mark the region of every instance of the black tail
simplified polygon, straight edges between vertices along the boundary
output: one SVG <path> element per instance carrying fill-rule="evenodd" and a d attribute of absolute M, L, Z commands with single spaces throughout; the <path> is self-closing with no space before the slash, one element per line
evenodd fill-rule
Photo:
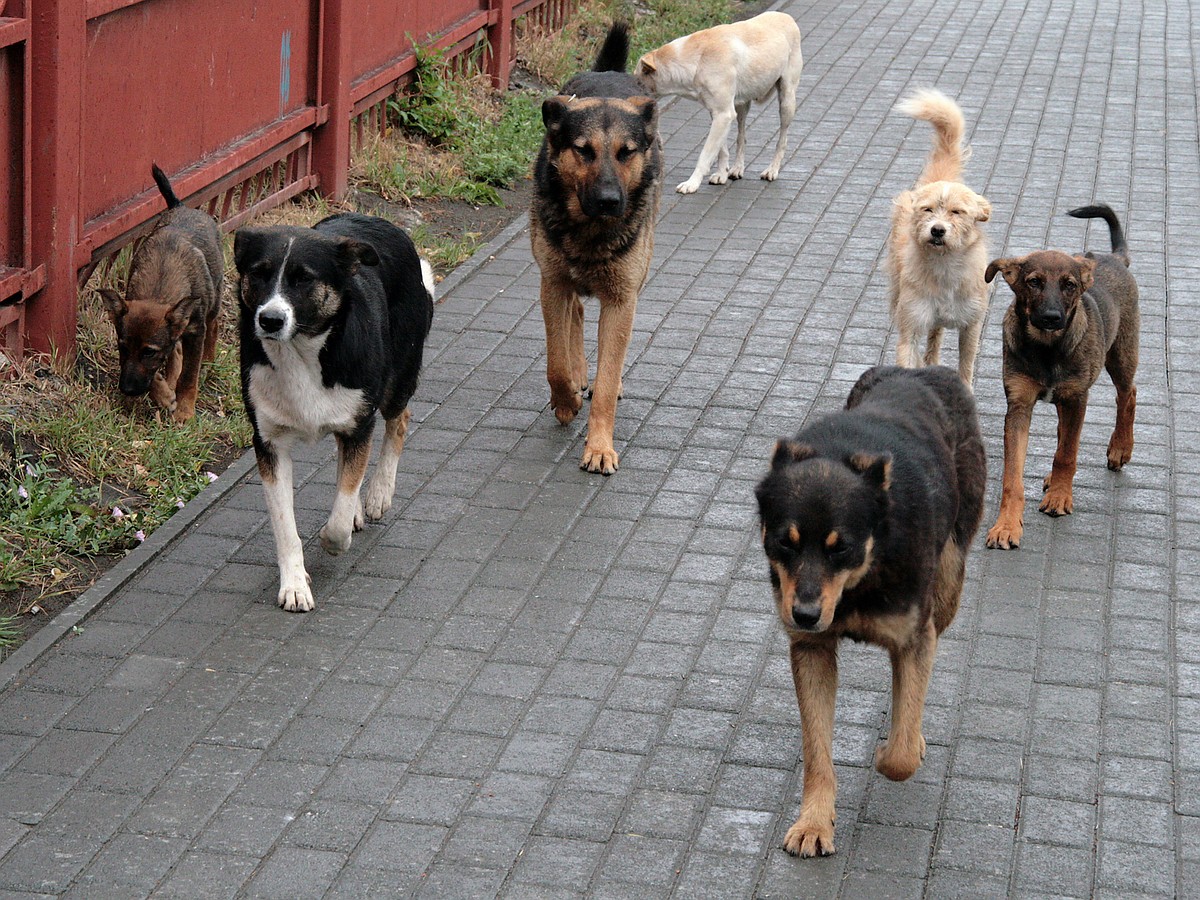
<path fill-rule="evenodd" d="M 612 25 L 595 61 L 592 71 L 599 72 L 625 72 L 627 67 L 629 48 L 629 24 L 623 21 L 615 21 Z"/>
<path fill-rule="evenodd" d="M 162 195 L 166 201 L 168 208 L 174 208 L 182 205 L 180 200 L 177 198 L 167 177 L 157 165 L 152 163 L 152 175 Z"/>
<path fill-rule="evenodd" d="M 1113 254 L 1121 258 L 1126 266 L 1130 266 L 1130 260 L 1127 243 L 1120 223 L 1114 211 L 1106 204 L 1096 204 L 1069 210 L 1068 215 L 1077 218 L 1101 218 L 1105 220 L 1109 228 Z"/>

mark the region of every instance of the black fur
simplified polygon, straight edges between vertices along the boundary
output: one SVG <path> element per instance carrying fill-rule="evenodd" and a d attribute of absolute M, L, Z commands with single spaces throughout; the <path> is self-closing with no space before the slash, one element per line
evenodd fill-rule
<path fill-rule="evenodd" d="M 1131 261 L 1129 256 L 1127 242 L 1120 222 L 1114 211 L 1107 204 L 1094 204 L 1073 209 L 1067 212 L 1070 216 L 1083 219 L 1092 218 L 1103 218 L 1108 225 L 1113 255 L 1118 256 L 1128 268 Z"/>
<path fill-rule="evenodd" d="M 166 202 L 169 209 L 181 206 L 182 204 L 175 194 L 166 175 L 157 165 L 152 163 L 152 176 Z"/>

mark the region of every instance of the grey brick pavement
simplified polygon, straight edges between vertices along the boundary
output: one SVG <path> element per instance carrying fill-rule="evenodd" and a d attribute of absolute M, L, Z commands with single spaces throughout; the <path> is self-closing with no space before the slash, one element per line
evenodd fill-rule
<path fill-rule="evenodd" d="M 790 160 L 777 184 L 748 181 L 664 199 L 654 269 L 640 304 L 616 430 L 622 470 L 609 480 L 579 472 L 583 421 L 562 429 L 548 411 L 536 270 L 519 224 L 455 281 L 439 309 L 393 512 L 335 560 L 308 543 L 319 609 L 303 617 L 276 610 L 273 551 L 258 483 L 238 483 L 95 613 L 0 692 L 0 896 L 161 897 L 639 897 L 1178 896 L 1200 893 L 1200 358 L 1196 27 L 1187 2 L 815 2 L 785 4 L 801 23 L 807 60 Z M 942 644 L 927 709 L 928 760 L 911 783 L 889 784 L 869 767 L 886 719 L 887 665 L 877 649 L 846 646 L 837 718 L 838 854 L 823 861 L 795 861 L 778 848 L 798 808 L 799 722 L 753 526 L 752 487 L 775 439 L 840 402 L 863 367 L 892 358 L 881 261 L 891 196 L 912 183 L 928 145 L 928 129 L 889 111 L 902 92 L 931 83 L 960 98 L 976 149 L 966 179 L 992 199 L 995 254 L 1082 244 L 1085 227 L 1062 212 L 1096 197 L 1126 217 L 1144 309 L 1136 453 L 1129 468 L 1114 476 L 1102 464 L 1114 406 L 1105 376 L 1087 417 L 1074 516 L 1053 522 L 1031 511 L 1021 551 L 973 553 L 963 610 Z M 1003 404 L 998 374 L 1003 288 L 992 305 L 976 382 L 992 472 L 987 517 L 996 514 Z M 689 172 L 709 122 L 697 105 L 679 101 L 663 115 L 671 187 Z M 301 532 L 313 537 L 329 506 L 334 474 L 329 443 L 310 453 L 297 499 Z M 1035 418 L 1029 469 L 1048 467 L 1055 433 L 1050 409 Z M 750 148 L 766 157 L 774 111 L 752 121 Z"/>

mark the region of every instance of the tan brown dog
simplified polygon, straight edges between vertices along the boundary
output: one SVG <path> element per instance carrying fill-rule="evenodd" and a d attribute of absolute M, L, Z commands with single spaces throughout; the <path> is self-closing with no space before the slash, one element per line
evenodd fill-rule
<path fill-rule="evenodd" d="M 181 205 L 164 173 L 154 164 L 151 173 L 168 206 L 134 255 L 124 297 L 110 288 L 99 291 L 117 332 L 121 372 L 119 386 L 123 394 L 134 397 L 149 393 L 155 402 L 172 414 L 174 421 L 185 422 L 194 417 L 201 362 L 214 360 L 223 281 L 223 261 L 217 224 L 210 215 Z"/>
<path fill-rule="evenodd" d="M 708 178 L 712 185 L 742 178 L 745 167 L 746 120 L 752 102 L 764 103 L 777 93 L 780 123 L 775 153 L 770 165 L 760 174 L 762 179 L 772 181 L 778 177 L 786 150 L 788 129 L 795 114 L 797 88 L 803 66 L 800 30 L 792 16 L 773 10 L 743 21 L 720 25 L 683 36 L 641 56 L 633 74 L 656 95 L 682 95 L 701 102 L 712 116 L 711 128 L 691 177 L 676 188 L 679 193 L 695 193 L 716 160 L 716 171 Z M 732 166 L 725 140 L 735 118 L 737 123 L 736 151 Z"/>
<path fill-rule="evenodd" d="M 898 330 L 897 364 L 904 367 L 939 364 L 943 329 L 956 328 L 959 333 L 959 374 L 969 386 L 973 383 L 973 369 L 988 305 L 988 291 L 983 277 L 988 257 L 986 243 L 981 224 L 990 218 L 991 204 L 960 181 L 963 165 L 970 152 L 963 148 L 964 119 L 960 108 L 953 100 L 936 90 L 922 90 L 901 103 L 897 110 L 930 123 L 934 127 L 933 148 L 915 187 L 895 197 L 887 263 L 891 314 Z M 921 340 L 927 339 L 924 355 L 920 349 Z"/>
<path fill-rule="evenodd" d="M 1004 434 L 1004 473 L 999 516 L 986 536 L 989 548 L 1016 549 L 1023 534 L 1023 474 L 1032 410 L 1038 399 L 1054 403 L 1058 413 L 1058 443 L 1050 474 L 1044 478 L 1041 511 L 1052 516 L 1071 515 L 1073 504 L 1072 487 L 1081 432 L 1090 389 L 1104 366 L 1117 389 L 1117 419 L 1107 450 L 1108 468 L 1118 470 L 1131 459 L 1136 399 L 1135 377 L 1139 353 L 1138 287 L 1129 269 L 1130 260 L 1124 234 L 1115 213 L 1105 204 L 1072 209 L 1068 214 L 1078 218 L 1103 218 L 1109 226 L 1112 254 L 1069 255 L 1059 251 L 1040 251 L 1021 257 L 997 259 L 987 267 L 986 278 L 989 283 L 999 271 L 1016 294 L 1004 320 L 1003 381 L 1007 404 Z"/>
<path fill-rule="evenodd" d="M 583 342 L 583 296 L 596 296 L 600 303 L 597 369 L 581 469 L 610 475 L 618 469 L 619 457 L 613 446 L 615 414 L 637 300 L 652 258 L 655 222 L 661 191 L 661 155 L 655 100 L 641 95 L 639 82 L 624 72 L 628 51 L 628 28 L 620 22 L 611 28 L 593 70 L 573 77 L 559 95 L 543 102 L 546 135 L 536 163 L 531 222 L 532 249 L 541 271 L 541 302 L 547 339 L 547 374 L 554 413 L 562 425 L 571 422 L 581 408 L 589 377 Z"/>

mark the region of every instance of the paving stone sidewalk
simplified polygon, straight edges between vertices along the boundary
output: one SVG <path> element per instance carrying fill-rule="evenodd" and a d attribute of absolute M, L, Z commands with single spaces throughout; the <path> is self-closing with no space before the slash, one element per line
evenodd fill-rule
<path fill-rule="evenodd" d="M 755 109 L 750 126 L 751 178 L 684 198 L 671 189 L 690 172 L 709 123 L 698 104 L 674 102 L 662 117 L 669 169 L 652 274 L 640 303 L 615 430 L 622 468 L 609 479 L 579 471 L 584 419 L 560 428 L 549 410 L 537 278 L 521 222 L 452 281 L 437 314 L 393 511 L 334 560 L 314 540 L 333 495 L 332 441 L 307 455 L 296 499 L 319 609 L 292 616 L 275 608 L 276 571 L 260 486 L 252 477 L 232 486 L 80 626 L 22 670 L 0 694 L 0 897 L 711 897 L 1196 896 L 1200 888 L 1200 297 L 1197 21 L 1189 3 L 816 0 L 782 4 L 802 25 L 806 63 L 789 160 L 776 184 L 755 179 L 773 147 L 774 109 Z M 885 722 L 890 680 L 885 656 L 873 647 L 844 647 L 834 750 L 839 776 L 837 855 L 823 860 L 793 860 L 779 847 L 799 808 L 799 719 L 755 529 L 752 491 L 776 438 L 794 432 L 810 414 L 838 407 L 863 368 L 893 358 L 881 263 L 892 198 L 918 175 L 930 130 L 890 110 L 904 92 L 934 84 L 962 102 L 974 151 L 965 179 L 992 200 L 995 255 L 1053 246 L 1106 248 L 1107 234 L 1063 214 L 1096 198 L 1126 219 L 1143 310 L 1135 459 L 1120 475 L 1105 470 L 1103 453 L 1114 418 L 1113 388 L 1103 375 L 1085 425 L 1073 516 L 1051 522 L 1030 507 L 1019 552 L 973 551 L 963 609 L 940 646 L 925 719 L 929 756 L 910 783 L 892 785 L 870 768 Z M 1010 295 L 1001 285 L 991 305 L 976 383 L 991 472 L 984 527 L 995 517 L 1001 461 L 1000 321 Z M 1030 442 L 1029 500 L 1054 450 L 1053 409 L 1039 408 Z"/>

